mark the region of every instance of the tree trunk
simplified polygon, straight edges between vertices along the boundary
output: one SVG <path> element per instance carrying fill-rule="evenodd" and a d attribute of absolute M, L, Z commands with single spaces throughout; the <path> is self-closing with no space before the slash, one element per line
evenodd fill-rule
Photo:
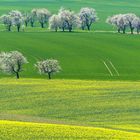
<path fill-rule="evenodd" d="M 34 22 L 31 21 L 31 27 L 34 27 Z"/>
<path fill-rule="evenodd" d="M 118 33 L 120 33 L 120 27 L 118 30 Z"/>
<path fill-rule="evenodd" d="M 139 29 L 137 29 L 137 34 L 139 34 Z"/>
<path fill-rule="evenodd" d="M 133 34 L 134 28 L 131 28 L 131 34 Z"/>
<path fill-rule="evenodd" d="M 41 23 L 41 28 L 44 28 L 44 23 Z"/>
<path fill-rule="evenodd" d="M 51 73 L 48 73 L 48 78 L 51 79 Z"/>
<path fill-rule="evenodd" d="M 17 71 L 16 76 L 16 78 L 19 79 L 19 73 Z"/>
<path fill-rule="evenodd" d="M 84 26 L 82 26 L 82 30 L 85 30 Z"/>
<path fill-rule="evenodd" d="M 55 32 L 57 32 L 57 30 L 59 29 L 55 28 Z"/>
<path fill-rule="evenodd" d="M 123 30 L 123 34 L 125 34 L 125 32 L 126 28 L 124 26 Z"/>
<path fill-rule="evenodd" d="M 64 26 L 62 29 L 63 33 L 65 30 Z"/>
<path fill-rule="evenodd" d="M 72 27 L 69 27 L 69 32 L 72 32 Z"/>
<path fill-rule="evenodd" d="M 88 24 L 87 27 L 88 31 L 90 31 L 90 26 Z"/>
<path fill-rule="evenodd" d="M 19 33 L 20 29 L 20 26 L 17 26 L 17 30 Z"/>
<path fill-rule="evenodd" d="M 11 25 L 8 26 L 8 31 L 11 31 Z"/>
<path fill-rule="evenodd" d="M 25 21 L 25 26 L 27 27 L 28 26 L 28 22 Z"/>

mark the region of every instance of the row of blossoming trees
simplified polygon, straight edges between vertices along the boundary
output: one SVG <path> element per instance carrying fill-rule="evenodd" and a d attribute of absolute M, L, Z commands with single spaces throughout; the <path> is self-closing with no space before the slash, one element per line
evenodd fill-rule
<path fill-rule="evenodd" d="M 70 32 L 75 28 L 80 28 L 83 30 L 88 29 L 86 30 L 90 30 L 93 23 L 97 21 L 98 19 L 95 9 L 87 7 L 80 9 L 79 13 L 74 13 L 76 12 L 67 9 L 61 8 L 60 9 L 57 14 L 51 14 L 51 12 L 47 9 L 43 8 L 39 9 L 34 9 L 30 11 L 32 12 L 26 13 L 21 13 L 21 12 L 17 10 L 13 10 L 7 14 L 2 15 L 0 18 L 1 22 L 5 25 L 9 32 L 10 30 L 11 32 L 11 27 L 16 25 L 18 33 L 20 30 L 20 28 L 24 29 L 26 25 L 26 28 L 30 23 L 31 27 L 35 27 L 35 23 L 39 23 L 42 28 L 46 27 L 48 24 L 50 30 L 54 30 L 57 32 L 58 30 L 62 30 L 63 31 L 67 30 Z M 135 28 L 138 34 L 140 30 L 140 17 L 139 17 L 132 13 L 128 13 L 126 14 L 121 14 L 113 15 L 112 17 L 108 17 L 106 21 L 108 23 L 116 27 L 117 27 L 119 33 L 121 32 L 125 33 L 128 27 L 129 28 L 130 28 L 131 33 L 133 34 L 133 30 L 134 32 Z"/>
<path fill-rule="evenodd" d="M 140 17 L 139 17 L 132 13 L 127 13 L 129 14 L 118 14 L 111 17 L 108 17 L 106 21 L 108 23 L 113 25 L 117 27 L 119 33 L 122 31 L 124 33 L 126 32 L 127 28 L 129 28 L 131 32 L 132 35 L 135 28 L 138 34 L 140 30 Z"/>
<path fill-rule="evenodd" d="M 40 9 L 34 9 L 29 13 L 23 13 L 23 15 L 20 11 L 14 10 L 13 10 L 7 14 L 5 14 L 0 17 L 1 21 L 6 27 L 9 30 L 7 31 L 11 31 L 11 27 L 16 25 L 18 33 L 20 30 L 21 27 L 22 29 L 25 25 L 27 27 L 29 23 L 32 26 L 30 27 L 34 27 L 36 22 L 38 22 L 43 29 L 48 23 L 49 25 L 49 29 L 57 31 L 59 29 L 63 31 L 68 30 L 70 33 L 73 29 L 74 28 L 82 28 L 83 30 L 87 28 L 89 31 L 91 26 L 97 19 L 96 11 L 92 8 L 88 8 L 88 7 L 86 8 L 81 8 L 80 12 L 77 14 L 73 11 L 62 8 L 61 7 L 59 11 L 57 14 L 53 14 L 53 16 L 49 10 L 44 8 Z"/>
<path fill-rule="evenodd" d="M 24 70 L 23 68 L 24 64 L 28 63 L 28 62 L 25 56 L 21 53 L 17 51 L 12 51 L 10 52 L 1 52 L 0 55 L 0 71 L 5 73 L 8 74 L 12 75 L 16 75 L 16 78 L 19 79 L 20 77 L 19 73 L 23 71 Z M 38 70 L 40 74 L 47 74 L 49 79 L 51 79 L 51 75 L 54 73 L 60 72 L 61 68 L 59 64 L 58 60 L 52 59 L 45 59 L 47 60 L 37 61 L 34 65 Z"/>

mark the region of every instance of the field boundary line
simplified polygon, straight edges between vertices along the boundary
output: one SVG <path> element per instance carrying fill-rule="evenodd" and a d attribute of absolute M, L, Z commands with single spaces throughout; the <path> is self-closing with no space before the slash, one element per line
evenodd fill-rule
<path fill-rule="evenodd" d="M 120 76 L 118 71 L 111 61 L 109 60 L 108 60 L 110 64 L 115 71 L 118 77 L 119 76 Z"/>
<path fill-rule="evenodd" d="M 104 60 L 103 63 L 107 69 L 111 76 L 113 76 L 113 74 L 108 66 Z"/>

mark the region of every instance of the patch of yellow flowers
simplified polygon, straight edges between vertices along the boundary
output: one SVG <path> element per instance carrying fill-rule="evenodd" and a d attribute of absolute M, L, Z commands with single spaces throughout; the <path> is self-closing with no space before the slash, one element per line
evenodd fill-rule
<path fill-rule="evenodd" d="M 129 132 L 117 130 L 102 128 L 91 127 L 77 126 L 64 125 L 52 124 L 31 123 L 25 122 L 5 121 L 4 121 L 0 121 L 0 140 L 62 140 L 76 140 L 80 139 L 85 140 L 127 140 L 138 140 L 140 139 L 140 135 L 139 133 Z"/>

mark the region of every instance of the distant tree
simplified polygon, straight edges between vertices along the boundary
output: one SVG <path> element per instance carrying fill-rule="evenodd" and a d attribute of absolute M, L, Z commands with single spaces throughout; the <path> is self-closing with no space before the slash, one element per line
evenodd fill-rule
<path fill-rule="evenodd" d="M 10 31 L 11 31 L 12 24 L 13 22 L 12 21 L 12 17 L 9 15 L 3 15 L 0 17 L 0 21 L 5 25 L 7 30 Z"/>
<path fill-rule="evenodd" d="M 79 18 L 73 11 L 67 10 L 63 8 L 62 7 L 59 11 L 58 15 L 60 18 L 60 29 L 61 27 L 63 31 L 66 29 L 70 30 L 68 31 L 71 32 L 74 27 L 78 27 L 80 24 L 80 19 Z"/>
<path fill-rule="evenodd" d="M 92 24 L 98 19 L 97 16 L 95 9 L 86 7 L 85 8 L 81 8 L 79 15 L 81 21 L 81 25 L 83 30 L 87 27 L 88 30 L 90 30 Z"/>
<path fill-rule="evenodd" d="M 115 26 L 118 28 L 118 29 L 119 34 L 122 30 L 124 34 L 126 30 L 126 28 L 129 24 L 129 23 L 125 15 L 123 14 L 117 14 L 119 15 L 115 15 L 111 17 L 108 17 L 106 21 L 106 22 Z"/>
<path fill-rule="evenodd" d="M 23 70 L 23 65 L 29 62 L 27 60 L 23 55 L 23 54 L 17 51 L 13 51 L 11 52 L 4 52 L 0 53 L 0 70 L 3 72 L 10 74 L 15 74 L 17 79 L 19 79 L 20 75 L 19 77 L 19 73 Z"/>
<path fill-rule="evenodd" d="M 127 13 L 129 14 L 124 14 L 125 18 L 125 20 L 127 20 L 130 30 L 131 30 L 131 34 L 133 34 L 134 27 L 132 25 L 133 20 L 138 17 L 136 15 L 132 13 Z"/>
<path fill-rule="evenodd" d="M 59 15 L 52 15 L 49 20 L 49 29 L 53 29 L 52 30 L 54 29 L 57 33 L 59 27 L 60 27 L 61 20 L 60 19 Z"/>
<path fill-rule="evenodd" d="M 120 15 L 113 15 L 112 17 L 108 17 L 106 21 L 106 23 L 110 24 L 117 27 L 118 29 L 119 34 L 120 32 L 120 27 L 119 27 L 117 22 Z"/>
<path fill-rule="evenodd" d="M 48 74 L 48 78 L 51 79 L 51 75 L 54 73 L 56 73 L 60 71 L 61 69 L 60 65 L 59 64 L 58 60 L 52 59 L 47 59 L 45 60 L 36 62 L 38 63 L 34 65 L 38 68 L 40 74 Z"/>
<path fill-rule="evenodd" d="M 129 26 L 129 23 L 125 15 L 121 15 L 118 17 L 117 24 L 118 26 L 123 32 L 125 34 L 127 26 Z"/>
<path fill-rule="evenodd" d="M 49 18 L 51 15 L 51 14 L 47 9 L 43 8 L 41 9 L 37 9 L 36 12 L 37 18 L 42 28 L 44 28 L 44 25 L 48 22 Z"/>
<path fill-rule="evenodd" d="M 140 18 L 139 17 L 135 17 L 132 22 L 132 28 L 133 28 L 137 30 L 137 34 L 138 33 L 140 32 Z"/>
<path fill-rule="evenodd" d="M 31 10 L 30 21 L 31 27 L 34 27 L 34 24 L 37 19 L 37 9 L 33 9 Z"/>
<path fill-rule="evenodd" d="M 30 22 L 31 15 L 30 14 L 26 12 L 26 13 L 23 14 L 24 21 L 25 23 L 26 28 L 27 27 L 29 22 Z"/>
<path fill-rule="evenodd" d="M 23 16 L 20 11 L 15 10 L 11 10 L 13 11 L 9 12 L 9 14 L 12 18 L 13 25 L 17 27 L 17 31 L 19 32 L 24 20 Z"/>
<path fill-rule="evenodd" d="M 132 35 L 135 27 L 131 24 L 133 23 L 134 25 L 134 21 L 132 21 L 138 19 L 138 18 L 135 14 L 131 13 L 127 13 L 129 14 L 118 14 L 111 17 L 107 18 L 106 22 L 115 26 L 118 28 L 118 32 L 124 31 L 122 32 L 125 33 L 127 27 L 129 27 L 131 31 L 131 33 Z"/>

